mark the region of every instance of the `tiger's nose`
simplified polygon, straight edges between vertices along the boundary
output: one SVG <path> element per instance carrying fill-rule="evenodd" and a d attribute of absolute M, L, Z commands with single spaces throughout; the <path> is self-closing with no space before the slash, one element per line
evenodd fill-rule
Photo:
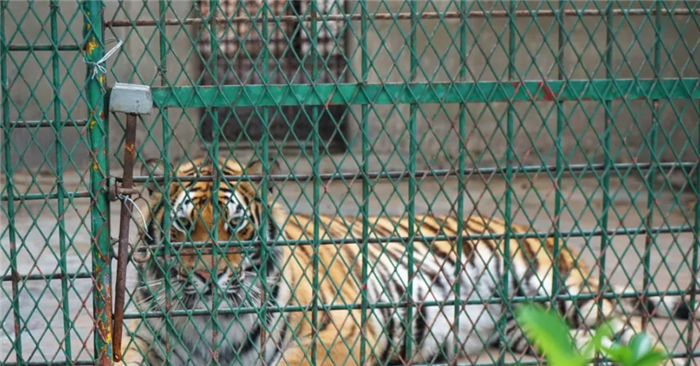
<path fill-rule="evenodd" d="M 197 270 L 193 273 L 197 276 L 204 282 L 209 282 L 211 276 L 211 272 L 209 270 L 203 269 L 205 270 Z M 219 277 L 225 274 L 226 270 L 225 268 L 220 270 L 217 273 L 217 277 Z"/>

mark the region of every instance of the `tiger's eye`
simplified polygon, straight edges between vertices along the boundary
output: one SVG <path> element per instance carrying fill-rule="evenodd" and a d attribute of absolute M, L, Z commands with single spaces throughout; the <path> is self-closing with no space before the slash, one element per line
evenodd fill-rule
<path fill-rule="evenodd" d="M 236 232 L 240 229 L 244 221 L 242 217 L 235 217 L 229 220 L 229 225 L 231 229 L 231 231 L 235 233 Z"/>
<path fill-rule="evenodd" d="M 175 220 L 174 224 L 178 226 L 181 230 L 185 231 L 189 231 L 192 223 L 191 222 L 188 218 L 183 217 L 179 217 Z"/>

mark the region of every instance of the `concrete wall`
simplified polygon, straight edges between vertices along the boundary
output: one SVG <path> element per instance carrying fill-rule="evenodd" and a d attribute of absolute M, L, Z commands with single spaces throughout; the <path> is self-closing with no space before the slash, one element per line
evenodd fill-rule
<path fill-rule="evenodd" d="M 42 73 L 42 65 L 51 65 L 48 52 L 14 52 L 8 65 L 12 119 L 29 120 L 52 118 L 50 72 Z M 109 85 L 117 81 L 160 85 L 156 64 L 159 59 L 158 32 L 156 27 L 106 29 L 104 37 L 127 40 L 121 51 L 107 62 Z M 515 67 L 522 79 L 536 80 L 557 78 L 556 58 L 558 41 L 556 19 L 552 17 L 517 18 Z M 418 168 L 446 168 L 458 155 L 459 105 L 422 105 L 417 118 L 419 142 Z M 605 21 L 596 16 L 565 18 L 564 72 L 572 79 L 603 78 L 606 70 L 602 65 L 606 34 Z M 456 78 L 461 64 L 458 52 L 459 21 L 455 19 L 444 21 L 425 19 L 416 35 L 421 68 L 416 77 L 417 81 L 448 81 Z M 495 18 L 488 22 L 482 18 L 470 18 L 468 22 L 468 80 L 497 80 L 507 76 L 508 18 Z M 554 163 L 553 136 L 555 132 L 557 111 L 556 104 L 543 102 L 515 104 L 515 157 L 525 164 Z M 654 76 L 651 65 L 655 36 L 652 18 L 641 16 L 615 16 L 613 28 L 617 34 L 613 46 L 613 73 L 621 78 Z M 604 125 L 604 109 L 598 102 L 564 102 L 563 152 L 571 163 L 602 162 L 603 156 L 600 141 Z M 507 147 L 505 141 L 506 103 L 477 104 L 467 105 L 467 131 L 468 166 L 491 165 L 502 159 Z M 368 51 L 374 56 L 368 82 L 401 82 L 410 69 L 410 57 L 404 36 L 410 30 L 410 20 L 374 22 L 368 37 Z M 410 147 L 404 120 L 410 116 L 409 105 L 373 107 L 369 117 L 373 168 L 401 169 Z M 650 101 L 623 101 L 612 102 L 613 124 L 612 143 L 616 162 L 646 161 L 650 157 L 642 139 L 653 123 Z M 692 59 L 700 59 L 699 28 L 691 17 L 676 15 L 671 19 L 663 16 L 662 53 L 663 77 L 698 77 L 698 69 Z M 697 104 L 684 100 L 661 100 L 660 104 L 663 133 L 659 141 L 662 161 L 697 160 L 697 155 L 685 146 L 688 140 L 686 129 L 695 140 L 698 121 Z M 167 81 L 170 85 L 191 85 L 199 79 L 196 39 L 187 37 L 185 31 L 196 32 L 194 25 L 184 28 L 167 27 L 167 35 L 172 48 L 168 58 Z M 84 102 L 78 92 L 83 86 L 85 66 L 79 52 L 65 51 L 60 66 L 62 117 L 85 118 Z M 50 166 L 41 162 L 47 157 L 53 161 L 54 133 L 49 129 L 13 132 L 11 140 L 18 149 L 11 154 L 24 160 L 18 171 L 40 170 L 50 173 Z M 170 154 L 175 157 L 203 151 L 195 126 L 200 116 L 195 110 L 172 110 L 168 112 L 169 121 L 174 126 Z M 48 21 L 48 2 L 36 2 L 28 15 L 18 24 L 8 16 L 5 31 L 12 44 L 48 43 L 47 27 L 42 28 L 40 19 Z M 157 14 L 158 2 L 152 2 L 148 11 L 141 2 L 127 1 L 120 3 L 108 0 L 104 19 L 150 19 Z M 141 122 L 137 138 L 145 157 L 156 157 L 164 135 L 161 122 L 157 113 Z M 61 1 L 62 19 L 58 27 L 64 44 L 79 44 L 82 20 L 74 3 Z M 89 161 L 83 129 L 68 127 L 61 136 L 75 168 L 83 170 Z M 342 153 L 326 157 L 322 166 L 323 172 L 336 172 L 336 165 L 347 171 L 356 171 L 358 162 Z M 360 140 L 357 132 L 361 108 L 355 105 L 347 120 L 352 153 L 360 155 Z M 359 75 L 361 56 L 354 32 L 346 31 L 346 53 L 350 59 L 350 65 Z M 122 121 L 119 116 L 112 116 L 110 131 L 110 153 L 121 156 Z M 407 5 L 399 1 L 369 1 L 370 10 L 409 12 Z M 186 18 L 193 5 L 190 0 L 173 1 L 167 18 Z M 452 3 L 438 1 L 431 3 L 419 2 L 418 7 L 427 12 L 457 10 Z M 300 160 L 295 171 L 308 171 L 308 163 L 300 151 L 285 151 L 286 160 Z M 20 1 L 8 2 L 10 12 L 19 20 L 28 6 Z M 528 1 L 519 9 L 536 8 L 540 3 Z M 484 9 L 499 8 L 489 1 L 480 3 Z M 65 22 L 70 22 L 73 36 L 65 32 Z M 348 2 L 345 9 L 357 9 L 355 2 Z M 540 10 L 548 10 L 559 5 L 541 5 Z M 351 24 L 359 35 L 360 21 Z M 650 5 L 634 3 L 634 9 Z M 15 33 L 19 27 L 26 37 Z"/>

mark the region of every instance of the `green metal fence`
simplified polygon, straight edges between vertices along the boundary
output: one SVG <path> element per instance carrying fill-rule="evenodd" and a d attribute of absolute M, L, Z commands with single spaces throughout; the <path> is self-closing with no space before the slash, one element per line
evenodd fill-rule
<path fill-rule="evenodd" d="M 305 314 L 315 330 L 326 328 L 330 311 L 357 311 L 356 325 L 377 324 L 385 309 L 401 309 L 401 323 L 423 319 L 425 330 L 407 329 L 402 363 L 422 363 L 410 358 L 424 346 L 413 337 L 416 330 L 431 334 L 468 325 L 457 315 L 455 324 L 424 324 L 431 307 L 458 315 L 466 305 L 502 304 L 505 310 L 495 319 L 498 337 L 508 337 L 502 328 L 515 305 L 528 299 L 510 287 L 514 257 L 504 259 L 500 297 L 434 301 L 409 284 L 403 303 L 372 301 L 374 289 L 363 286 L 382 264 L 367 259 L 340 282 L 358 290 L 357 298 L 328 299 L 325 248 L 357 244 L 357 253 L 336 260 L 372 257 L 374 249 L 394 243 L 405 244 L 409 283 L 422 280 L 416 262 L 423 244 L 447 239 L 454 247 L 458 262 L 473 236 L 462 231 L 468 225 L 458 220 L 455 236 L 429 235 L 415 227 L 424 213 L 493 216 L 531 228 L 529 234 L 510 230 L 483 238 L 510 248 L 511 242 L 552 239 L 555 256 L 575 247 L 601 284 L 633 285 L 633 296 L 678 295 L 693 289 L 697 273 L 700 224 L 698 148 L 700 141 L 700 1 L 628 1 L 304 0 L 16 1 L 0 0 L 0 77 L 2 104 L 2 213 L 0 285 L 0 366 L 113 364 L 113 298 L 119 201 L 110 200 L 110 191 L 123 175 L 125 116 L 104 109 L 109 88 L 117 82 L 150 85 L 155 105 L 153 115 L 139 117 L 136 144 L 137 168 L 154 158 L 170 163 L 162 171 L 146 170 L 134 178 L 141 192 L 131 197 L 142 208 L 131 217 L 138 223 L 148 206 L 148 184 L 170 201 L 169 184 L 185 187 L 192 180 L 176 176 L 174 168 L 202 156 L 223 156 L 247 165 L 251 158 L 280 163 L 281 173 L 270 175 L 273 166 L 265 163 L 253 182 L 263 202 L 268 198 L 312 222 L 305 239 L 277 243 L 266 235 L 268 209 L 261 212 L 258 256 L 275 259 L 276 247 L 290 248 L 308 261 L 309 305 L 227 306 L 214 294 L 212 308 L 181 310 L 175 305 L 185 297 L 175 281 L 186 252 L 249 255 L 254 241 L 223 240 L 216 229 L 206 239 L 172 240 L 169 236 L 149 255 L 163 261 L 162 280 L 151 285 L 166 305 L 139 312 L 134 301 L 146 273 L 138 273 L 139 242 L 132 236 L 126 300 L 125 333 L 151 345 L 142 352 L 174 366 L 207 358 L 177 348 L 206 338 L 213 364 L 240 362 L 220 319 L 241 319 L 248 313 L 266 319 L 289 313 Z M 680 362 L 696 362 L 698 338 L 694 321 L 651 318 L 644 314 L 644 329 L 658 338 Z M 527 364 L 544 362 L 513 350 L 504 341 L 464 357 L 447 357 L 432 364 Z M 363 364 L 378 357 L 365 327 L 358 343 L 336 338 L 334 347 L 358 348 L 359 359 L 333 360 L 332 364 Z M 407 220 L 405 235 L 372 222 L 372 215 L 396 215 Z M 356 225 L 350 235 L 328 235 L 321 214 Z M 224 192 L 248 177 L 205 176 L 214 192 Z M 173 204 L 166 203 L 162 232 L 178 231 Z M 211 319 L 206 328 L 183 334 L 184 322 L 197 328 L 196 317 Z M 309 364 L 328 364 L 314 357 L 329 351 L 312 344 Z M 258 277 L 284 264 L 271 260 L 255 270 Z M 261 345 L 277 330 L 264 327 L 255 334 Z M 212 176 L 230 175 L 216 158 Z M 212 215 L 216 221 L 229 214 L 214 204 Z M 467 346 L 454 331 L 454 351 Z M 265 288 L 259 296 L 273 296 L 274 288 Z M 596 302 L 613 295 L 600 290 Z M 445 285 L 460 294 L 461 283 Z M 554 278 L 551 293 L 564 283 Z"/>

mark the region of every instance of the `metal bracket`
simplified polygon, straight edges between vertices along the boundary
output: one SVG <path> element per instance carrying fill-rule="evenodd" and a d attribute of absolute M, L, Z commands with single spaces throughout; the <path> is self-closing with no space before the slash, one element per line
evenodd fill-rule
<path fill-rule="evenodd" d="M 110 92 L 109 111 L 114 112 L 119 112 L 129 114 L 146 115 L 150 115 L 153 107 L 153 100 L 150 86 L 135 84 L 115 83 Z"/>

